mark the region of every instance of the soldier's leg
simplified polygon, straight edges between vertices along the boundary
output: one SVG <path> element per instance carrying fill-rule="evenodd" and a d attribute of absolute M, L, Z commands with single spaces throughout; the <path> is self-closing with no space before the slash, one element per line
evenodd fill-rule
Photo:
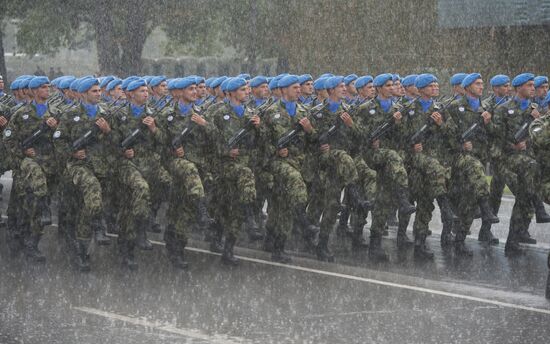
<path fill-rule="evenodd" d="M 8 244 L 12 255 L 14 256 L 22 250 L 24 246 L 24 236 L 25 232 L 23 219 L 21 215 L 23 215 L 23 200 L 20 193 L 17 192 L 20 183 L 18 175 L 20 173 L 13 169 L 12 174 L 12 185 L 9 198 L 7 212 L 8 219 L 7 224 Z"/>
<path fill-rule="evenodd" d="M 238 191 L 237 199 L 241 205 L 245 228 L 248 234 L 249 240 L 252 241 L 262 240 L 264 236 L 255 220 L 254 206 L 256 199 L 255 177 L 251 169 L 246 166 L 238 164 L 234 164 L 232 169 L 230 171 L 231 179 L 233 180 Z"/>
<path fill-rule="evenodd" d="M 173 266 L 180 269 L 186 269 L 189 264 L 185 261 L 184 250 L 187 244 L 189 232 L 189 227 L 190 223 L 195 216 L 193 211 L 187 206 L 186 197 L 186 186 L 178 179 L 174 179 L 175 181 L 170 195 L 167 213 L 167 219 L 168 223 L 165 230 L 164 235 L 168 257 Z"/>

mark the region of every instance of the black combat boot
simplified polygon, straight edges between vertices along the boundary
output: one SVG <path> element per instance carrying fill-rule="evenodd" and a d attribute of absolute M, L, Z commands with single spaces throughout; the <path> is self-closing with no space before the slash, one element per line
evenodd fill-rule
<path fill-rule="evenodd" d="M 179 238 L 178 239 L 176 235 L 176 244 L 177 254 L 171 261 L 173 266 L 179 269 L 180 269 L 184 270 L 188 268 L 189 264 L 188 263 L 185 259 L 185 248 L 187 245 L 187 240 L 185 239 Z"/>
<path fill-rule="evenodd" d="M 121 264 L 130 270 L 134 271 L 138 269 L 138 265 L 135 261 L 134 255 L 135 245 L 134 240 L 127 240 L 123 239 L 119 236 L 117 242 L 119 253 L 121 257 Z"/>
<path fill-rule="evenodd" d="M 316 246 L 318 237 L 320 230 L 319 226 L 312 224 L 309 220 L 306 213 L 306 206 L 297 206 L 294 218 L 301 230 L 302 236 L 308 249 L 312 249 Z"/>
<path fill-rule="evenodd" d="M 39 263 L 44 263 L 46 260 L 46 258 L 38 248 L 38 245 L 40 241 L 41 235 L 32 233 L 25 240 L 25 254 L 26 258 L 34 262 Z"/>
<path fill-rule="evenodd" d="M 284 251 L 286 239 L 281 235 L 278 235 L 278 236 L 274 238 L 272 254 L 271 259 L 272 261 L 284 264 L 289 264 L 292 260 L 290 256 Z"/>
<path fill-rule="evenodd" d="M 353 209 L 360 209 L 365 212 L 372 209 L 372 205 L 363 195 L 360 187 L 356 183 L 351 183 L 346 186 L 346 191 L 348 194 L 349 203 L 351 204 Z"/>
<path fill-rule="evenodd" d="M 426 242 L 426 235 L 424 234 L 419 234 L 415 236 L 414 247 L 414 257 L 418 259 L 427 260 L 433 260 L 434 256 L 434 254 L 427 245 Z"/>
<path fill-rule="evenodd" d="M 407 236 L 407 228 L 408 222 L 403 221 L 399 221 L 397 233 L 397 246 L 400 248 L 409 247 L 413 245 L 413 241 Z"/>
<path fill-rule="evenodd" d="M 274 235 L 273 230 L 268 224 L 266 227 L 266 233 L 262 247 L 263 250 L 267 252 L 273 252 L 275 239 Z"/>
<path fill-rule="evenodd" d="M 511 227 L 508 234 L 507 240 L 505 246 L 505 256 L 513 256 L 518 255 L 522 253 L 522 250 L 520 244 L 519 245 L 518 235 L 515 228 Z"/>
<path fill-rule="evenodd" d="M 196 206 L 197 213 L 196 216 L 197 223 L 202 230 L 208 230 L 214 223 L 214 219 L 209 216 L 207 205 L 207 201 L 205 197 L 202 197 L 197 201 Z"/>
<path fill-rule="evenodd" d="M 223 245 L 222 241 L 223 233 L 223 228 L 221 225 L 218 221 L 214 221 L 214 222 L 211 227 L 210 225 L 210 229 L 209 242 L 210 240 L 209 250 L 214 253 L 223 253 Z"/>
<path fill-rule="evenodd" d="M 396 217 L 397 211 L 392 211 L 392 212 L 388 218 L 386 223 L 387 223 L 388 226 L 392 226 L 394 227 L 399 225 L 399 222 L 397 216 Z"/>
<path fill-rule="evenodd" d="M 91 228 L 94 234 L 94 238 L 97 244 L 101 246 L 105 246 L 110 245 L 110 241 L 109 237 L 106 236 L 106 231 L 100 218 L 98 217 L 99 218 L 94 218 L 91 223 Z"/>
<path fill-rule="evenodd" d="M 336 231 L 337 235 L 340 237 L 344 237 L 349 235 L 353 232 L 348 224 L 350 215 L 350 208 L 347 204 L 342 204 L 340 212 L 338 225 Z"/>
<path fill-rule="evenodd" d="M 413 214 L 416 210 L 416 207 L 412 204 L 410 203 L 409 198 L 409 190 L 406 188 L 402 187 L 398 187 L 397 190 L 397 195 L 399 203 L 399 212 L 404 215 L 409 215 Z"/>
<path fill-rule="evenodd" d="M 452 207 L 448 198 L 447 195 L 441 195 L 436 198 L 438 205 L 440 209 L 442 218 L 453 222 L 458 221 L 459 219 L 454 213 L 452 209 Z"/>
<path fill-rule="evenodd" d="M 440 241 L 442 247 L 448 247 L 452 245 L 455 241 L 455 237 L 453 233 L 452 234 L 453 227 L 455 222 L 452 221 L 445 218 L 445 219 L 442 220 L 443 227 L 442 225 L 442 230 L 441 234 Z"/>
<path fill-rule="evenodd" d="M 7 242 L 11 257 L 15 257 L 23 250 L 25 246 L 23 237 L 22 233 L 26 231 L 18 229 L 17 218 L 14 216 L 9 216 L 7 222 Z"/>
<path fill-rule="evenodd" d="M 497 223 L 499 223 L 499 218 L 495 215 L 493 213 L 487 197 L 484 197 L 479 200 L 479 208 L 481 212 L 481 218 L 483 222 L 487 222 L 492 224 Z"/>
<path fill-rule="evenodd" d="M 239 261 L 240 260 L 235 257 L 233 252 L 235 243 L 236 243 L 236 237 L 233 235 L 227 235 L 225 241 L 224 248 L 221 259 L 222 263 L 232 266 L 237 266 L 239 265 Z"/>
<path fill-rule="evenodd" d="M 531 201 L 535 210 L 536 223 L 550 223 L 550 215 L 546 212 L 543 201 L 536 194 L 531 196 Z"/>
<path fill-rule="evenodd" d="M 91 240 L 79 239 L 75 241 L 76 251 L 75 258 L 74 262 L 80 272 L 88 272 L 91 270 L 90 265 L 90 258 L 88 252 Z"/>
<path fill-rule="evenodd" d="M 166 227 L 163 238 L 164 240 L 168 258 L 174 267 L 179 267 L 181 261 L 179 251 L 178 243 L 176 237 L 175 230 L 175 226 L 172 224 L 168 224 Z"/>
<path fill-rule="evenodd" d="M 529 233 L 528 229 L 521 229 L 518 234 L 517 237 L 519 243 L 529 244 L 534 245 L 537 243 L 537 240 L 531 237 L 530 233 Z"/>
<path fill-rule="evenodd" d="M 486 222 L 482 220 L 482 225 L 481 225 L 478 237 L 478 241 L 486 243 L 490 245 L 498 245 L 499 243 L 499 239 L 493 236 L 493 235 L 491 231 L 491 223 Z"/>
<path fill-rule="evenodd" d="M 473 252 L 470 248 L 466 246 L 465 241 L 467 236 L 465 231 L 464 230 L 460 230 L 456 233 L 454 246 L 455 250 L 455 253 L 460 256 L 465 256 L 469 257 L 473 256 Z"/>
<path fill-rule="evenodd" d="M 363 230 L 366 223 L 366 219 L 368 211 L 364 209 L 355 209 L 357 218 L 353 222 L 352 249 L 357 251 L 364 250 L 368 248 L 368 243 L 363 234 Z"/>
<path fill-rule="evenodd" d="M 369 250 L 368 254 L 370 259 L 380 262 L 389 260 L 389 258 L 386 252 L 382 246 L 382 237 L 380 234 L 371 232 Z"/>
<path fill-rule="evenodd" d="M 329 239 L 329 235 L 321 234 L 319 237 L 319 241 L 317 245 L 316 250 L 317 259 L 321 261 L 334 262 L 334 256 L 330 250 L 328 246 Z"/>
<path fill-rule="evenodd" d="M 148 225 L 147 231 L 149 231 L 155 233 L 161 233 L 162 230 L 160 225 L 157 221 L 157 216 L 160 206 L 160 204 L 154 206 L 151 211 L 151 216 L 149 220 L 149 227 Z"/>
<path fill-rule="evenodd" d="M 261 232 L 257 223 L 255 219 L 254 212 L 254 208 L 252 204 L 248 205 L 244 205 L 243 208 L 244 217 L 245 221 L 245 225 L 246 231 L 251 242 L 255 241 L 262 240 L 264 236 Z"/>
<path fill-rule="evenodd" d="M 52 224 L 52 220 L 51 211 L 47 195 L 36 199 L 36 205 L 40 215 L 40 219 L 39 219 L 41 227 L 47 226 Z"/>
<path fill-rule="evenodd" d="M 151 227 L 151 222 L 147 219 L 142 219 L 137 221 L 136 222 L 136 235 L 135 246 L 142 250 L 152 250 L 153 246 L 151 242 L 147 239 L 147 229 Z"/>

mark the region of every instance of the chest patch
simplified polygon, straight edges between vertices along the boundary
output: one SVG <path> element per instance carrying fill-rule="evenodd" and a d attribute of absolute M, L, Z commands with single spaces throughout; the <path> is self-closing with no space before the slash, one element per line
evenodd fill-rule
<path fill-rule="evenodd" d="M 457 109 L 461 112 L 464 112 L 465 110 L 465 108 L 461 106 L 462 107 L 460 107 Z"/>
<path fill-rule="evenodd" d="M 174 117 L 171 115 L 167 117 L 167 121 L 169 122 L 173 121 Z"/>
<path fill-rule="evenodd" d="M 230 116 L 228 115 L 224 115 L 223 118 L 225 120 L 229 120 L 230 118 Z"/>
<path fill-rule="evenodd" d="M 54 132 L 53 137 L 55 139 L 59 138 L 61 136 L 61 132 L 58 130 Z"/>
<path fill-rule="evenodd" d="M 79 116 L 75 116 L 73 119 L 74 122 L 79 122 L 80 121 L 80 117 Z"/>
<path fill-rule="evenodd" d="M 514 115 L 514 110 L 513 109 L 509 109 L 508 112 L 508 114 L 512 115 L 513 113 Z"/>
<path fill-rule="evenodd" d="M 376 111 L 375 109 L 371 109 L 370 111 L 369 109 L 369 114 L 374 115 Z"/>

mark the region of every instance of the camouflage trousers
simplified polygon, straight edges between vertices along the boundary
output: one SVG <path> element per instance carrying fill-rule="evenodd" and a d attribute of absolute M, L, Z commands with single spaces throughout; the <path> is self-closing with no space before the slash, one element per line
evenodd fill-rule
<path fill-rule="evenodd" d="M 131 160 L 135 164 L 149 185 L 151 202 L 151 209 L 154 217 L 156 215 L 162 204 L 162 202 L 168 201 L 172 183 L 172 178 L 166 168 L 162 165 L 160 157 L 156 153 L 149 157 L 143 157 Z"/>
<path fill-rule="evenodd" d="M 370 201 L 374 200 L 376 193 L 376 183 L 377 175 L 376 171 L 370 168 L 367 164 L 365 160 L 360 156 L 355 156 L 354 161 L 358 176 L 358 181 L 357 183 L 361 191 L 364 198 Z M 361 210 L 361 212 L 356 209 L 352 209 L 350 216 L 352 226 L 355 227 L 361 226 L 362 228 L 366 223 L 366 215 Z M 344 203 L 348 203 L 347 196 L 348 195 L 344 195 Z M 347 204 L 348 207 L 351 206 Z"/>
<path fill-rule="evenodd" d="M 268 200 L 268 205 L 269 215 L 266 226 L 272 231 L 275 236 L 279 236 L 285 239 L 288 238 L 294 222 L 295 212 L 300 208 L 305 209 L 308 197 L 306 185 L 298 168 L 289 163 L 285 159 L 279 158 L 271 163 L 271 170 L 273 178 L 273 188 L 270 196 Z"/>
<path fill-rule="evenodd" d="M 140 221 L 150 218 L 151 214 L 151 204 L 149 184 L 135 164 L 130 160 L 121 160 L 117 173 L 118 181 L 117 193 L 120 195 L 119 227 L 119 237 L 124 240 L 134 240 L 136 235 L 135 227 L 140 225 Z"/>
<path fill-rule="evenodd" d="M 71 183 L 72 188 L 76 193 L 75 197 L 80 205 L 78 209 L 76 217 L 78 218 L 76 229 L 76 239 L 90 239 L 92 236 L 91 221 L 100 221 L 103 209 L 102 192 L 102 188 L 100 183 L 94 172 L 92 167 L 80 162 L 68 162 L 66 173 Z M 63 197 L 69 197 L 68 194 Z"/>
<path fill-rule="evenodd" d="M 237 236 L 244 221 L 244 217 L 243 206 L 253 206 L 256 198 L 255 178 L 251 169 L 246 165 L 236 162 L 226 160 L 217 172 L 215 178 L 215 193 L 213 205 L 216 210 L 215 215 L 216 219 L 220 222 L 227 234 Z"/>
<path fill-rule="evenodd" d="M 197 206 L 198 200 L 205 197 L 205 193 L 199 172 L 195 164 L 183 158 L 174 158 L 169 161 L 167 166 L 173 181 L 173 185 L 170 191 L 168 206 L 167 217 L 168 223 L 174 226 L 175 232 L 179 239 L 183 240 L 187 240 L 189 233 L 189 224 L 196 218 Z"/>

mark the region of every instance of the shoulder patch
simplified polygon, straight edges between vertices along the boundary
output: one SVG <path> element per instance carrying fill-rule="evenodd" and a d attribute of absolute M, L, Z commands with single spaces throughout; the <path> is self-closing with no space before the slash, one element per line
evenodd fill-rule
<path fill-rule="evenodd" d="M 5 129 L 7 130 L 4 130 L 4 136 L 7 137 L 11 137 L 12 133 L 13 132 L 9 129 Z"/>
<path fill-rule="evenodd" d="M 224 121 L 225 120 L 229 120 L 230 118 L 230 116 L 226 114 L 226 115 L 223 116 Z"/>
<path fill-rule="evenodd" d="M 509 109 L 508 112 L 508 114 L 512 115 L 513 113 L 514 115 L 514 110 L 513 109 Z"/>
<path fill-rule="evenodd" d="M 61 132 L 58 130 L 54 132 L 53 137 L 55 139 L 59 138 L 61 136 Z"/>

